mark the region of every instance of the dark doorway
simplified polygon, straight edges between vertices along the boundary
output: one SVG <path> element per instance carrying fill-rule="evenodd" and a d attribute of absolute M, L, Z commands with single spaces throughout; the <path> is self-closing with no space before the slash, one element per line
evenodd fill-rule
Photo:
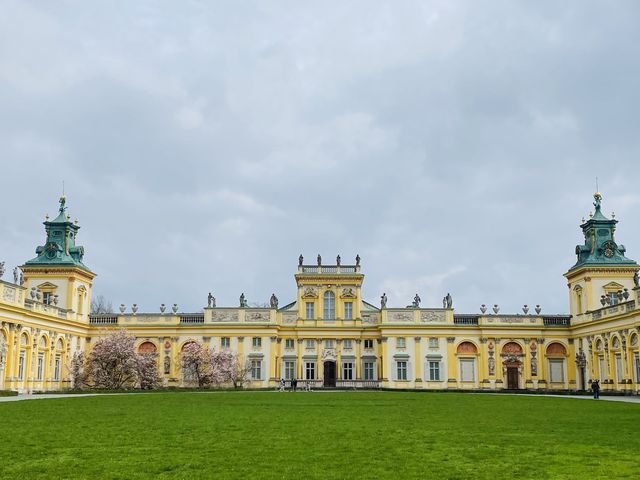
<path fill-rule="evenodd" d="M 507 388 L 510 389 L 518 389 L 519 387 L 519 381 L 518 368 L 516 367 L 507 367 Z"/>
<path fill-rule="evenodd" d="M 324 364 L 324 387 L 336 387 L 336 366 L 335 362 L 331 361 L 325 361 Z"/>

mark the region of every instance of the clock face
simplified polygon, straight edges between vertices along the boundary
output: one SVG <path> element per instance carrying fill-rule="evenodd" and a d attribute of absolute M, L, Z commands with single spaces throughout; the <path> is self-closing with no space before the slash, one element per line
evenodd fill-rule
<path fill-rule="evenodd" d="M 57 245 L 53 242 L 51 242 L 46 245 L 47 255 L 48 258 L 53 258 L 56 256 L 57 250 Z"/>

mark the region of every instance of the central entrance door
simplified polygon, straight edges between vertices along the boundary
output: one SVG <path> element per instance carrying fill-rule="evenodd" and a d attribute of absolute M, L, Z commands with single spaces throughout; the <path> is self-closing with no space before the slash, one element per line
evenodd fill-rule
<path fill-rule="evenodd" d="M 336 365 L 334 361 L 324 361 L 324 387 L 336 387 Z"/>
<path fill-rule="evenodd" d="M 507 367 L 507 388 L 510 389 L 519 389 L 518 367 Z"/>

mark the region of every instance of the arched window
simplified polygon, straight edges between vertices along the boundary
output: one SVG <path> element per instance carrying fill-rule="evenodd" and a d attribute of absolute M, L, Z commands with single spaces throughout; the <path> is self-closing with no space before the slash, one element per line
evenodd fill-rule
<path fill-rule="evenodd" d="M 463 342 L 458 345 L 457 349 L 457 353 L 460 354 L 475 354 L 477 353 L 477 349 L 475 345 L 473 343 L 469 342 Z"/>
<path fill-rule="evenodd" d="M 142 354 L 150 353 L 155 354 L 156 352 L 156 346 L 151 342 L 146 341 L 148 342 L 143 342 L 138 348 L 138 352 Z"/>
<path fill-rule="evenodd" d="M 331 320 L 335 319 L 335 294 L 331 291 L 327 290 L 324 294 L 324 305 L 323 318 L 327 320 Z"/>
<path fill-rule="evenodd" d="M 546 353 L 549 356 L 566 356 L 566 348 L 562 344 L 555 342 L 550 344 L 547 348 Z"/>

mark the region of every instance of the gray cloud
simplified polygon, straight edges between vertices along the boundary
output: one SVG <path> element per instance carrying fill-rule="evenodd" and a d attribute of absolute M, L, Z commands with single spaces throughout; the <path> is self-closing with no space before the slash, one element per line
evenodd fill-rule
<path fill-rule="evenodd" d="M 299 253 L 333 259 L 340 252 L 345 262 L 360 253 L 366 275 L 365 296 L 374 303 L 385 290 L 392 305 L 407 305 L 417 290 L 426 304 L 437 306 L 445 292 L 452 292 L 458 311 L 476 311 L 480 303 L 499 303 L 506 312 L 540 302 L 547 312 L 567 312 L 566 286 L 562 274 L 574 263 L 573 248 L 580 240 L 579 221 L 590 209 L 595 175 L 599 177 L 606 211 L 615 210 L 619 219 L 618 240 L 626 244 L 631 258 L 640 258 L 637 187 L 638 127 L 640 64 L 638 55 L 640 8 L 636 2 L 403 2 L 269 3 L 148 2 L 44 4 L 2 1 L 0 21 L 0 151 L 5 206 L 1 214 L 0 253 L 10 265 L 30 259 L 44 236 L 39 220 L 54 212 L 62 180 L 66 182 L 71 215 L 79 217 L 87 262 L 99 275 L 94 288 L 117 304 L 136 302 L 151 312 L 161 303 L 179 303 L 184 310 L 200 309 L 211 289 L 223 304 L 233 305 L 243 290 L 251 301 L 266 301 L 273 290 L 285 302 L 296 295 L 293 275 Z"/>

